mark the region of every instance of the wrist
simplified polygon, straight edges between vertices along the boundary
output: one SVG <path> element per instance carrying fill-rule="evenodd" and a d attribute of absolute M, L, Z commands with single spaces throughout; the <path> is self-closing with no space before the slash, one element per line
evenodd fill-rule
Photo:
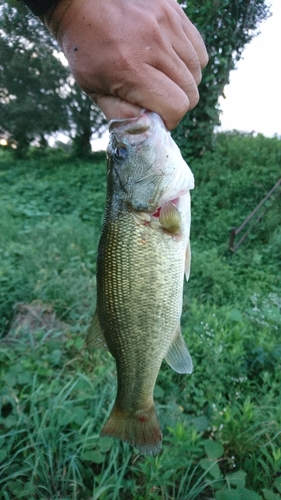
<path fill-rule="evenodd" d="M 73 0 L 57 0 L 55 4 L 45 13 L 39 17 L 40 19 L 49 30 L 55 38 L 59 41 L 60 30 L 63 18 L 73 2 Z"/>
<path fill-rule="evenodd" d="M 53 7 L 56 2 L 56 0 L 23 0 L 23 2 L 28 8 L 35 16 L 41 16 L 46 12 L 52 7 Z"/>

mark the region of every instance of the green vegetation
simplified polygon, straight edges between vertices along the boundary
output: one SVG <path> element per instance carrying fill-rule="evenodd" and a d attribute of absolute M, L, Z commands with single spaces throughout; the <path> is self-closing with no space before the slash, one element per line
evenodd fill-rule
<path fill-rule="evenodd" d="M 246 45 L 256 36 L 258 27 L 270 14 L 270 5 L 264 0 L 248 0 L 247 2 L 234 0 L 206 0 L 202 2 L 195 0 L 180 0 L 179 2 L 190 19 L 198 28 L 204 40 L 209 57 L 209 62 L 203 72 L 202 80 L 199 86 L 200 98 L 198 105 L 187 113 L 173 133 L 174 138 L 187 157 L 196 157 L 203 154 L 205 150 L 211 151 L 214 146 L 214 129 L 220 122 L 220 114 L 219 97 L 223 95 L 224 88 L 229 81 L 230 72 L 235 68 L 236 64 L 241 58 Z"/>
<path fill-rule="evenodd" d="M 0 349 L 0 497 L 6 500 L 22 499 L 83 500 L 88 499 L 157 500 L 276 500 L 281 498 L 281 295 L 280 272 L 281 262 L 280 197 L 267 202 L 268 211 L 235 255 L 227 250 L 230 228 L 240 224 L 277 181 L 281 170 L 281 140 L 234 133 L 218 135 L 216 152 L 206 154 L 191 165 L 196 179 L 196 188 L 192 194 L 193 216 L 191 237 L 193 254 L 190 282 L 185 286 L 182 326 L 194 363 L 194 373 L 190 376 L 178 375 L 163 362 L 155 390 L 155 397 L 164 437 L 162 453 L 158 456 L 140 457 L 134 449 L 118 441 L 99 437 L 99 432 L 109 413 L 116 389 L 114 361 L 108 353 L 97 350 L 90 355 L 83 347 L 85 333 L 94 310 L 95 298 L 95 261 L 105 199 L 105 155 L 95 155 L 86 163 L 59 151 L 50 151 L 45 154 L 30 151 L 28 160 L 16 160 L 0 150 L 0 323 L 2 334 Z M 32 322 L 25 313 L 31 310 Z"/>
<path fill-rule="evenodd" d="M 16 157 L 25 157 L 31 143 L 35 140 L 44 149 L 47 145 L 48 136 L 57 131 L 64 131 L 73 141 L 73 149 L 77 154 L 87 156 L 91 148 L 89 143 L 93 133 L 104 130 L 106 121 L 100 109 L 81 90 L 70 75 L 69 70 L 61 61 L 61 49 L 54 38 L 40 20 L 29 11 L 24 4 L 15 0 L 9 0 L 1 3 L 0 10 L 0 51 L 1 55 L 0 68 L 0 137 L 4 137 L 10 145 L 17 145 L 16 149 L 12 150 Z"/>

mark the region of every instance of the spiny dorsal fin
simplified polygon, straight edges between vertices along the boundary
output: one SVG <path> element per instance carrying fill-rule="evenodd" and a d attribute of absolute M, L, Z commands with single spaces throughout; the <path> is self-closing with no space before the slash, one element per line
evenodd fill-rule
<path fill-rule="evenodd" d="M 192 360 L 181 333 L 180 324 L 178 326 L 173 337 L 167 353 L 165 356 L 165 359 L 172 369 L 178 373 L 192 373 L 193 367 Z"/>
<path fill-rule="evenodd" d="M 85 341 L 85 347 L 90 348 L 94 347 L 108 349 L 103 332 L 102 331 L 99 320 L 97 311 L 96 311 L 92 321 L 88 330 L 87 335 Z"/>

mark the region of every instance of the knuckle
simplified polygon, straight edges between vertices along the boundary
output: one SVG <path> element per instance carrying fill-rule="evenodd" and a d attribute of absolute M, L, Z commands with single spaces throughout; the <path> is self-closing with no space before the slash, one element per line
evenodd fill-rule
<path fill-rule="evenodd" d="M 176 103 L 174 102 L 173 108 L 170 113 L 169 115 L 169 119 L 166 123 L 168 128 L 171 130 L 175 128 L 187 112 L 189 109 L 190 105 L 189 98 L 186 96 L 180 100 Z"/>
<path fill-rule="evenodd" d="M 196 86 L 196 91 L 195 89 L 192 93 L 191 91 L 188 96 L 189 100 L 189 106 L 188 110 L 192 110 L 197 104 L 199 101 L 199 92 Z"/>
<path fill-rule="evenodd" d="M 204 69 L 207 65 L 209 61 L 209 57 L 207 51 L 204 51 L 203 55 L 200 58 L 201 68 Z"/>

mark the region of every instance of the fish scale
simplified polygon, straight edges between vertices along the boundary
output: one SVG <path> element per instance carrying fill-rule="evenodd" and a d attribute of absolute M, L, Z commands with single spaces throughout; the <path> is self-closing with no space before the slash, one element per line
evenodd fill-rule
<path fill-rule="evenodd" d="M 103 231 L 100 242 L 97 271 L 98 293 L 98 308 L 100 324 L 110 351 L 117 361 L 118 378 L 126 381 L 126 389 L 125 406 L 128 401 L 128 395 L 132 396 L 132 404 L 136 410 L 141 408 L 151 396 L 160 365 L 170 343 L 172 335 L 180 319 L 182 302 L 183 259 L 176 256 L 174 246 L 182 246 L 182 241 L 174 242 L 171 237 L 164 235 L 162 230 L 156 231 L 147 226 L 142 225 L 133 215 L 128 213 L 119 218 L 116 223 L 106 222 Z M 141 400 L 134 395 L 129 389 L 132 371 L 136 372 L 136 376 L 139 380 L 144 369 L 142 365 L 146 365 L 145 369 L 149 371 L 149 380 L 148 389 Z M 143 360 L 140 366 L 135 363 L 137 359 Z M 161 334 L 166 331 L 170 331 L 170 336 Z M 118 394 L 118 405 L 123 405 Z M 153 266 L 145 266 L 146 262 L 151 262 Z M 143 352 L 147 352 L 151 355 L 143 356 Z M 162 278 L 169 275 L 169 279 Z"/>

